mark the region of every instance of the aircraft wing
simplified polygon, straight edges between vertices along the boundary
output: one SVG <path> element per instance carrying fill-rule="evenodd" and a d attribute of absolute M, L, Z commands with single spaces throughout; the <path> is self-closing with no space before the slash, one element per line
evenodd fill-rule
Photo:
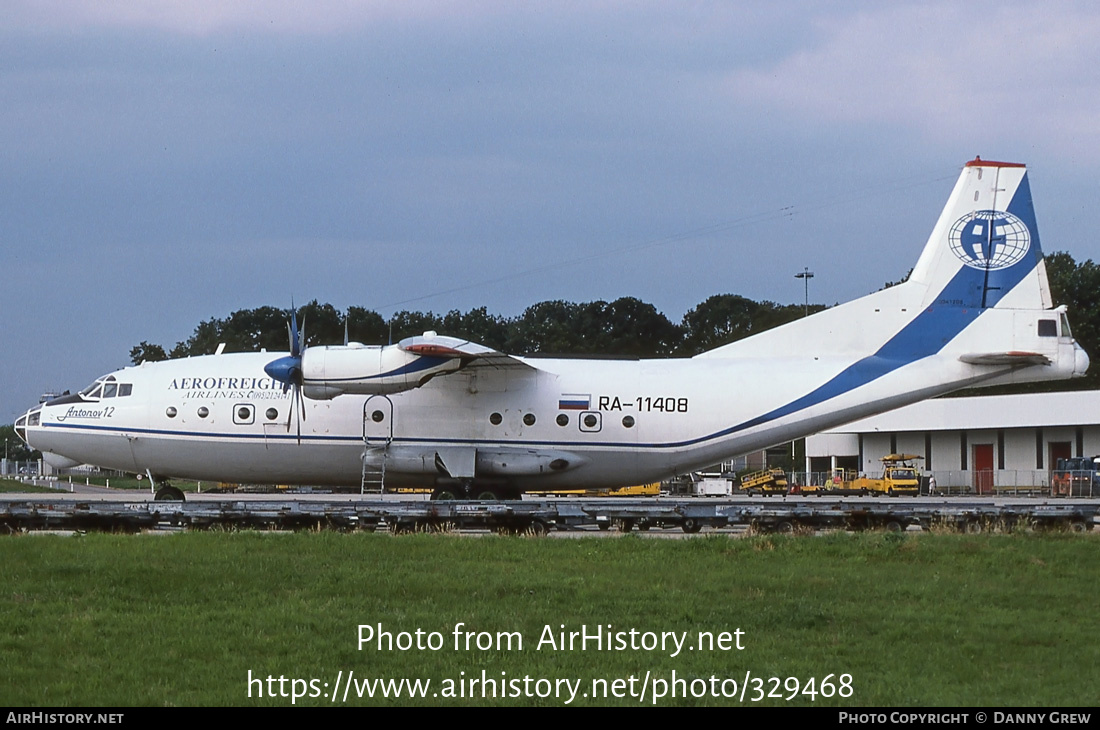
<path fill-rule="evenodd" d="M 520 359 L 480 344 L 454 337 L 427 334 L 402 339 L 397 346 L 404 351 L 423 356 L 461 359 L 463 369 L 478 368 L 511 369 L 534 371 L 534 367 Z"/>

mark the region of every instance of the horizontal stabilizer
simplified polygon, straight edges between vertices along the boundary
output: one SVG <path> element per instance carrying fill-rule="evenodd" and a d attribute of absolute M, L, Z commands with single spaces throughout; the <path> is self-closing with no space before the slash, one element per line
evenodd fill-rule
<path fill-rule="evenodd" d="M 965 363 L 979 365 L 1003 365 L 1016 366 L 1049 365 L 1052 361 L 1046 356 L 1039 353 L 1018 351 L 1007 351 L 1009 352 L 986 353 L 971 353 L 960 356 L 959 360 Z"/>

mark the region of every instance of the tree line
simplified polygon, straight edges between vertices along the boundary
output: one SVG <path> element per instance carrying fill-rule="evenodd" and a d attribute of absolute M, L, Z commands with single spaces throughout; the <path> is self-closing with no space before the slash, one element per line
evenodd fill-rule
<path fill-rule="evenodd" d="M 531 305 L 517 317 L 505 317 L 489 313 L 485 307 L 445 313 L 400 311 L 387 320 L 374 311 L 354 306 L 343 312 L 315 300 L 298 309 L 298 321 L 304 324 L 306 345 L 338 344 L 344 341 L 345 325 L 349 340 L 369 344 L 384 344 L 429 331 L 470 340 L 512 354 L 569 354 L 596 353 L 622 357 L 690 356 L 805 316 L 803 305 L 782 305 L 769 301 L 757 302 L 735 294 L 714 295 L 687 313 L 679 324 L 671 321 L 651 304 L 632 297 L 580 303 L 552 300 Z M 201 322 L 190 337 L 166 351 L 163 346 L 144 341 L 130 350 L 133 363 L 211 353 L 223 342 L 226 352 L 288 349 L 288 310 L 267 306 L 236 311 L 224 318 L 214 318 Z M 810 311 L 820 311 L 824 306 L 812 305 Z"/>
<path fill-rule="evenodd" d="M 485 307 L 444 313 L 401 311 L 386 319 L 376 312 L 356 305 L 343 312 L 329 304 L 313 301 L 298 309 L 299 322 L 305 322 L 306 346 L 343 343 L 346 329 L 349 340 L 371 344 L 385 344 L 428 331 L 468 339 L 511 354 L 598 354 L 622 357 L 654 357 L 691 356 L 803 317 L 804 305 L 752 300 L 735 294 L 713 295 L 687 313 L 679 323 L 672 322 L 652 305 L 634 297 L 578 303 L 555 300 L 534 303 L 518 316 L 506 317 L 489 313 Z M 213 353 L 221 342 L 227 352 L 287 349 L 289 340 L 287 332 L 288 310 L 270 306 L 234 311 L 226 317 L 202 321 L 189 338 L 167 350 L 162 346 L 144 341 L 130 350 L 133 363 Z M 1100 388 L 1100 266 L 1090 260 L 1078 264 L 1069 253 L 1055 252 L 1045 258 L 1054 303 L 1067 305 L 1075 338 L 1096 361 L 1086 378 L 1029 387 L 1024 389 L 1065 389 Z M 822 311 L 824 305 L 810 305 L 810 312 Z"/>

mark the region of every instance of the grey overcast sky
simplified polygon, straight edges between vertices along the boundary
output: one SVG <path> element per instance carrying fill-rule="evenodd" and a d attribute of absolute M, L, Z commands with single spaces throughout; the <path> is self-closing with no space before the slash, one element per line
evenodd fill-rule
<path fill-rule="evenodd" d="M 964 162 L 976 156 L 1029 163 L 1043 248 L 1069 251 L 1078 261 L 1100 258 L 1100 244 L 1085 222 L 1100 197 L 1100 6 L 1086 2 L 554 2 L 419 2 L 180 0 L 6 0 L 0 19 L 0 301 L 3 305 L 0 422 L 10 423 L 46 389 L 80 388 L 104 372 L 128 364 L 130 347 L 145 339 L 171 347 L 203 320 L 243 308 L 318 300 L 338 306 L 444 311 L 482 306 L 506 316 L 547 298 L 579 301 L 634 296 L 654 304 L 674 321 L 710 295 L 727 292 L 785 303 L 803 300 L 799 270 L 812 268 L 811 301 L 832 304 L 875 290 L 911 268 Z"/>

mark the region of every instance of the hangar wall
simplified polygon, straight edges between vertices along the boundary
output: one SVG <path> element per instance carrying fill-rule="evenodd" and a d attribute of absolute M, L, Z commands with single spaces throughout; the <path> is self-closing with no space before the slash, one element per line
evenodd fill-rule
<path fill-rule="evenodd" d="M 933 475 L 938 486 L 965 488 L 983 485 L 1029 488 L 1045 487 L 1057 458 L 1100 455 L 1100 391 L 944 398 L 927 401 L 807 437 L 806 483 L 813 483 L 843 460 L 858 464 L 858 471 L 872 476 L 881 471 L 880 458 L 890 453 L 908 453 L 924 457 L 923 469 Z"/>

